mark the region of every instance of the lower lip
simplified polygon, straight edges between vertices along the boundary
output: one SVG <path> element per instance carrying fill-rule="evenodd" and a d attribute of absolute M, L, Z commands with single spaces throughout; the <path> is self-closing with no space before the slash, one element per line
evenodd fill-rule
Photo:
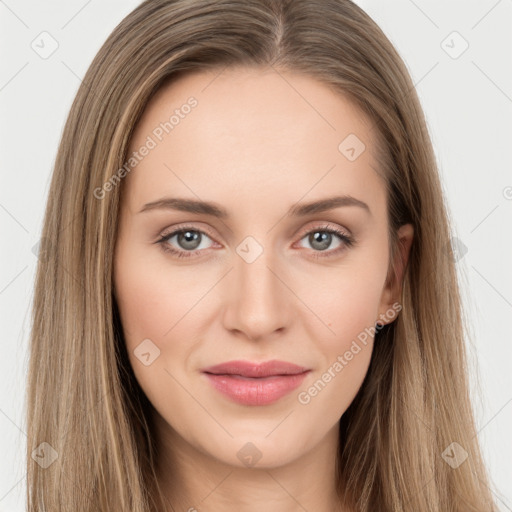
<path fill-rule="evenodd" d="M 234 375 L 218 375 L 205 373 L 209 381 L 216 389 L 236 402 L 245 405 L 266 405 L 277 401 L 288 394 L 300 385 L 309 371 L 293 375 L 279 375 L 262 378 L 251 378 Z"/>

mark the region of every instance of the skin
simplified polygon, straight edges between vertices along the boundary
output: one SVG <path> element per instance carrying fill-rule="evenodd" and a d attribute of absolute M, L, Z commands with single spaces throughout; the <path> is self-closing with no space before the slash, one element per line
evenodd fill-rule
<path fill-rule="evenodd" d="M 144 113 L 131 140 L 130 153 L 140 148 L 158 125 L 193 95 L 199 103 L 122 181 L 123 192 L 114 265 L 115 292 L 131 364 L 138 382 L 154 407 L 154 431 L 159 447 L 158 480 L 175 511 L 251 511 L 270 510 L 331 512 L 339 509 L 333 476 L 337 450 L 339 421 L 358 391 L 368 370 L 373 343 L 372 335 L 358 353 L 306 405 L 298 401 L 298 393 L 309 389 L 366 328 L 395 320 L 388 312 L 400 297 L 400 283 L 414 233 L 411 225 L 401 226 L 402 260 L 393 261 L 400 280 L 386 281 L 389 262 L 386 192 L 383 179 L 377 172 L 370 121 L 345 98 L 311 77 L 283 71 L 239 68 L 185 75 L 157 91 Z M 302 386 L 271 405 L 251 406 L 234 403 L 211 386 L 200 369 L 236 358 L 259 362 L 277 358 L 311 368 Z M 158 237 L 184 225 L 205 232 L 195 257 L 179 258 L 163 250 Z M 229 218 L 165 209 L 141 210 L 145 204 L 167 196 L 212 201 L 229 211 Z M 303 217 L 286 217 L 290 206 L 344 194 L 366 202 L 371 212 L 356 206 L 345 206 Z M 338 228 L 355 238 L 356 244 L 348 247 L 335 234 L 324 252 L 307 234 L 326 228 Z M 341 141 L 352 132 L 367 146 L 356 160 L 350 161 L 337 149 Z M 264 251 L 250 264 L 236 250 L 248 235 L 254 238 Z M 148 367 L 133 353 L 144 339 L 149 339 L 161 352 Z M 253 467 L 243 463 L 236 455 L 250 441 L 262 456 Z M 192 250 L 175 235 L 166 244 L 184 252 Z"/>

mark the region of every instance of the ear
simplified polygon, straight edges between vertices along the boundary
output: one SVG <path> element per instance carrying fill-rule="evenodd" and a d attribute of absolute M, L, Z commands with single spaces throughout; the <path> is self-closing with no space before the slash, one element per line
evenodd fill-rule
<path fill-rule="evenodd" d="M 412 224 L 404 224 L 397 230 L 398 246 L 391 268 L 391 272 L 387 276 L 381 298 L 381 302 L 379 308 L 379 317 L 375 322 L 383 325 L 392 322 L 396 316 L 396 307 L 392 306 L 400 300 L 404 275 L 409 256 L 414 234 L 414 229 Z M 385 314 L 392 309 L 393 315 Z"/>

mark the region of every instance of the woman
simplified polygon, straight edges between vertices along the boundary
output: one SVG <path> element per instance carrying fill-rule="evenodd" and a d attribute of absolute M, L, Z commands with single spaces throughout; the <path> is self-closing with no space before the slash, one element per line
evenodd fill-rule
<path fill-rule="evenodd" d="M 28 510 L 227 511 L 233 510 L 398 511 L 494 511 L 468 396 L 462 317 L 447 215 L 432 148 L 419 102 L 404 64 L 384 34 L 362 10 L 347 0 L 168 1 L 146 1 L 122 21 L 100 50 L 85 77 L 70 112 L 56 160 L 44 225 L 45 257 L 39 264 L 35 294 L 28 401 Z"/>

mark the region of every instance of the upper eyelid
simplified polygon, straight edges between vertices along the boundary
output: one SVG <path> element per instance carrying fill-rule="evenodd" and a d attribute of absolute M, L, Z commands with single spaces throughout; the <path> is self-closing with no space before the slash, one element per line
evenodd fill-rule
<path fill-rule="evenodd" d="M 303 229 L 299 230 L 299 234 L 304 235 L 316 230 L 321 231 L 325 230 L 328 231 L 330 230 L 335 231 L 342 231 L 347 236 L 352 236 L 351 231 L 346 228 L 342 226 L 336 225 L 333 223 L 329 223 L 325 221 L 322 224 L 322 225 L 303 228 Z"/>
<path fill-rule="evenodd" d="M 208 229 L 207 229 L 185 224 L 185 225 L 167 229 L 163 230 L 159 236 L 159 239 L 164 238 L 168 238 L 174 236 L 179 233 L 187 230 L 201 232 L 199 233 L 205 234 L 212 239 L 214 239 L 214 235 L 210 233 Z"/>

